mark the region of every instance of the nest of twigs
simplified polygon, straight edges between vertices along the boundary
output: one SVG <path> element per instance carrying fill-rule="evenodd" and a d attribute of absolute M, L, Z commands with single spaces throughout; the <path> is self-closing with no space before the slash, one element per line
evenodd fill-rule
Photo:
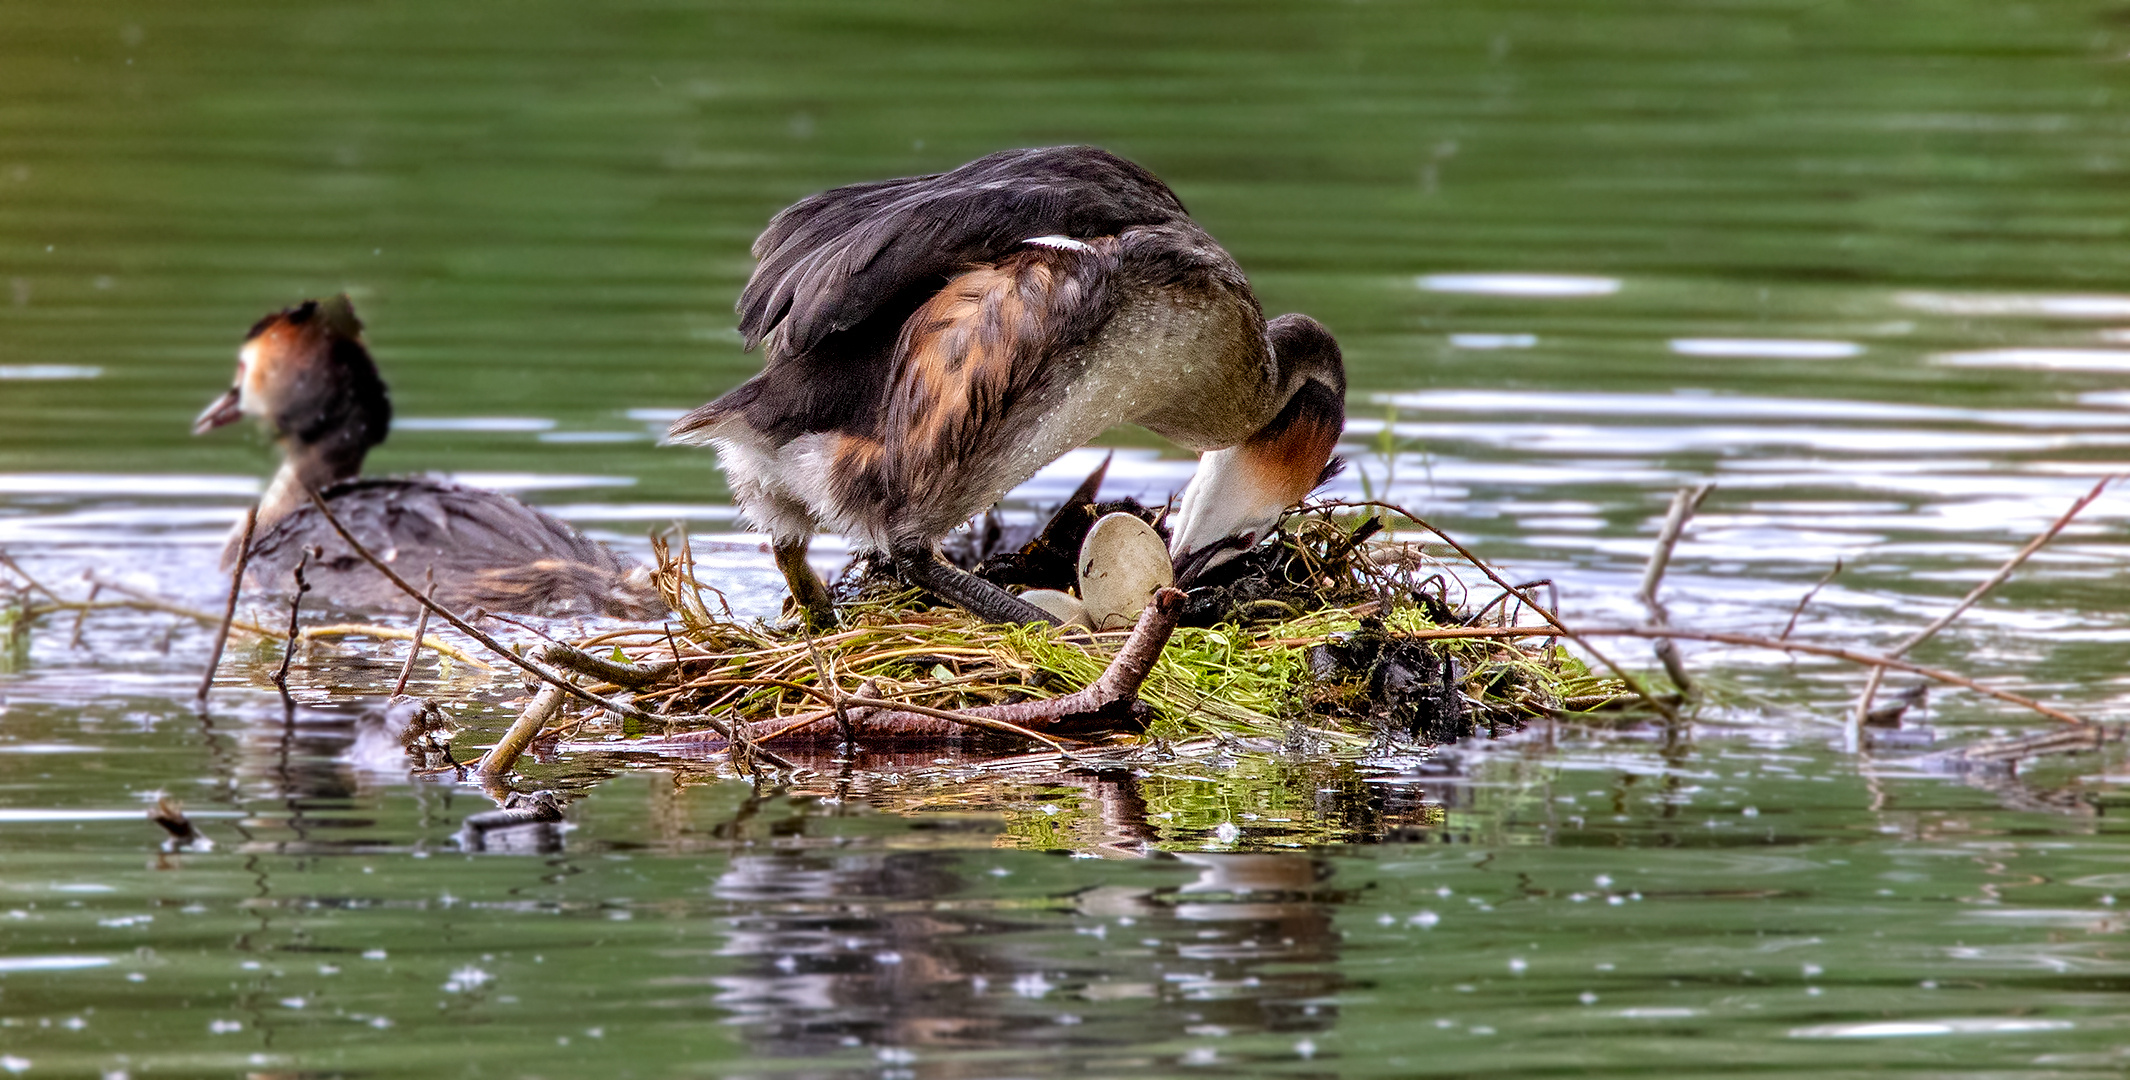
<path fill-rule="evenodd" d="M 1277 535 L 1190 591 L 1180 621 L 1136 692 L 1136 707 L 1051 730 L 1080 738 L 1245 736 L 1297 747 L 1451 741 L 1482 730 L 1494 732 L 1606 688 L 1581 663 L 1549 639 L 1418 639 L 1413 635 L 1517 617 L 1517 602 L 1479 604 L 1453 572 L 1418 544 L 1385 537 L 1383 520 L 1306 510 L 1289 515 Z M 845 730 L 826 721 L 843 696 L 948 711 L 1005 706 L 1071 694 L 1101 677 L 1128 634 L 1068 631 L 1046 625 L 990 626 L 900 584 L 883 567 L 857 562 L 838 581 L 841 627 L 808 634 L 798 623 L 735 619 L 715 588 L 699 579 L 686 540 L 658 545 L 658 584 L 676 616 L 669 629 L 604 635 L 585 644 L 658 671 L 656 680 L 637 687 L 636 704 L 656 715 L 724 717 L 760 741 L 807 731 L 820 738 Z M 1100 513 L 1124 510 L 1159 517 L 1137 504 L 1112 503 L 1062 511 L 1040 535 L 1009 551 L 964 550 L 982 561 L 979 572 L 1013 585 L 1059 587 L 1087 525 Z M 660 732 L 637 720 L 630 734 L 686 735 L 685 719 Z"/>

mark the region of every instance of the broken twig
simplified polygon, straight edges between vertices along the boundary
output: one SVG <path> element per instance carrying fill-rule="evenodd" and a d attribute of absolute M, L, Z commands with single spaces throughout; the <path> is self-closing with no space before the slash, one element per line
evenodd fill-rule
<path fill-rule="evenodd" d="M 1694 512 L 1714 487 L 1711 482 L 1680 489 L 1673 499 L 1669 511 L 1650 555 L 1637 596 L 1650 614 L 1648 625 L 1655 627 L 1668 627 L 1668 612 L 1658 598 L 1659 589 L 1673 552 Z M 1690 698 L 1697 692 L 1694 682 L 1685 668 L 1674 639 L 1665 638 L 1656 643 L 1654 652 L 1682 696 Z"/>

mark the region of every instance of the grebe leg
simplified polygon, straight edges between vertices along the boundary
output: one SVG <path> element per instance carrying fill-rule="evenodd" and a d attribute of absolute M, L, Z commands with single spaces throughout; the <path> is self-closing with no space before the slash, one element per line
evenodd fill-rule
<path fill-rule="evenodd" d="M 806 557 L 811 537 L 801 536 L 772 543 L 776 564 L 786 579 L 801 615 L 812 627 L 823 628 L 833 626 L 835 622 L 834 605 L 827 586 L 809 564 Z"/>
<path fill-rule="evenodd" d="M 931 592 L 936 596 L 993 623 L 1058 623 L 1054 617 L 987 580 L 947 563 L 930 544 L 912 544 L 894 549 L 893 560 L 898 571 L 906 580 Z"/>

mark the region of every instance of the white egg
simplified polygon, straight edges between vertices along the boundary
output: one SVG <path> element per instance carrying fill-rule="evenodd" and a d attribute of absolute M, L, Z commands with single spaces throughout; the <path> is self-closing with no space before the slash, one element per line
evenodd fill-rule
<path fill-rule="evenodd" d="M 1063 624 L 1092 629 L 1093 625 L 1082 602 L 1071 594 L 1052 589 L 1030 589 L 1019 594 L 1020 598 L 1059 620 Z"/>
<path fill-rule="evenodd" d="M 1079 592 L 1091 626 L 1098 630 L 1129 628 L 1155 591 L 1174 582 L 1174 567 L 1165 545 L 1150 524 L 1131 514 L 1117 513 L 1104 516 L 1092 526 L 1082 546 L 1078 563 Z"/>

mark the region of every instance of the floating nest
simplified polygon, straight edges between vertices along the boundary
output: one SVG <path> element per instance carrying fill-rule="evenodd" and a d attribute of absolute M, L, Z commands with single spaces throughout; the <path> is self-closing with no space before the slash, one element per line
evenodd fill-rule
<path fill-rule="evenodd" d="M 1452 741 L 1620 693 L 1549 638 L 1443 638 L 1439 632 L 1528 618 L 1521 596 L 1501 590 L 1480 598 L 1419 543 L 1386 538 L 1383 519 L 1318 508 L 1290 513 L 1273 539 L 1223 565 L 1182 598 L 1176 625 L 1128 702 L 1066 719 L 1043 732 L 1082 741 L 1243 737 L 1299 751 Z M 1037 625 L 991 626 L 905 586 L 883 565 L 860 558 L 837 581 L 841 628 L 808 634 L 796 618 L 779 623 L 735 618 L 717 589 L 701 581 L 685 539 L 657 545 L 657 585 L 676 615 L 666 627 L 607 633 L 578 644 L 606 666 L 575 665 L 615 689 L 633 689 L 637 706 L 668 721 L 663 732 L 642 717 L 587 721 L 648 750 L 663 744 L 722 745 L 723 736 L 692 729 L 691 719 L 711 715 L 766 746 L 838 741 L 849 731 L 864 745 L 957 737 L 962 731 L 930 714 L 998 711 L 1083 691 L 1102 679 L 1130 635 Z M 1082 492 L 1032 537 L 1013 537 L 993 518 L 947 546 L 949 555 L 1004 586 L 1070 589 L 1079 540 L 1103 513 L 1133 513 L 1161 529 L 1160 514 L 1131 501 L 1093 504 Z M 898 728 L 884 702 L 922 711 Z"/>

